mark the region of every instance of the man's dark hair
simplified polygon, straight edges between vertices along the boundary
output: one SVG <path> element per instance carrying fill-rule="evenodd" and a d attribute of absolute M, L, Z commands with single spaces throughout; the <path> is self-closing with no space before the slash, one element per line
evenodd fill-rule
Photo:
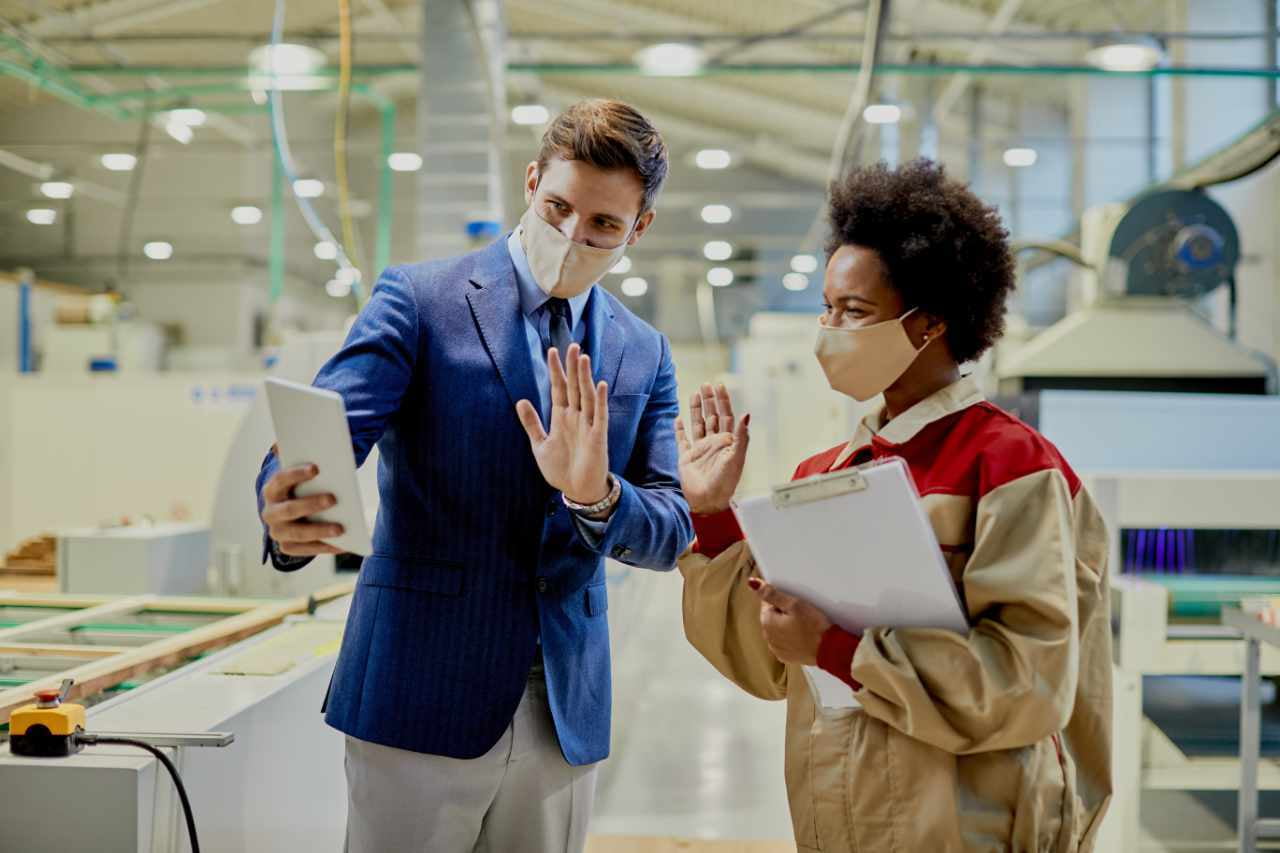
<path fill-rule="evenodd" d="M 544 133 L 537 159 L 539 170 L 544 169 L 551 158 L 558 156 L 567 160 L 580 160 L 605 170 L 627 168 L 635 171 L 644 185 L 641 213 L 651 209 L 668 172 L 668 154 L 666 145 L 657 129 L 633 107 L 620 101 L 604 99 L 592 99 L 579 102 L 571 106 L 553 120 Z"/>
<path fill-rule="evenodd" d="M 977 359 L 1003 335 L 1007 297 L 1015 286 L 1015 265 L 1008 243 L 1008 233 L 994 207 L 986 205 L 965 185 L 947 177 L 943 166 L 927 159 L 917 159 L 893 169 L 883 163 L 857 169 L 831 185 L 828 212 L 831 230 L 826 247 L 828 257 L 843 245 L 855 245 L 876 251 L 885 266 L 891 286 L 901 294 L 907 309 L 916 307 L 946 323 L 946 337 L 953 355 L 960 363 Z"/>

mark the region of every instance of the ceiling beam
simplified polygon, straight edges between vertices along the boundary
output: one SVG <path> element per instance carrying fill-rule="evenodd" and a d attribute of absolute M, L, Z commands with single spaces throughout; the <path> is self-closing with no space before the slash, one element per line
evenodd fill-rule
<path fill-rule="evenodd" d="M 970 74 L 957 74 L 950 79 L 939 96 L 934 108 L 934 120 L 941 125 L 946 121 L 953 106 L 963 95 L 973 80 Z M 1025 0 L 1005 0 L 992 18 L 987 28 L 988 35 L 994 36 L 1008 29 Z M 968 56 L 968 63 L 979 64 L 985 62 L 994 50 L 992 42 L 987 38 L 973 46 Z"/>

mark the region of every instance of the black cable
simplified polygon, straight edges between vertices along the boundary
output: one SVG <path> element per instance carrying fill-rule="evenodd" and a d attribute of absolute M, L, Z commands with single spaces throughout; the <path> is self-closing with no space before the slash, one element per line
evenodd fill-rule
<path fill-rule="evenodd" d="M 126 198 L 125 208 L 120 217 L 121 228 L 117 246 L 117 278 L 122 285 L 127 284 L 130 255 L 129 245 L 132 239 L 132 231 L 139 200 L 141 184 L 146 166 L 151 133 L 153 94 L 149 88 L 143 106 L 138 138 L 135 147 L 135 164 L 131 175 Z"/>
<path fill-rule="evenodd" d="M 133 746 L 148 751 L 162 763 L 171 776 L 182 805 L 189 835 L 192 853 L 199 853 L 199 845 L 193 813 L 188 796 L 180 775 L 172 761 L 158 748 L 141 740 L 112 736 L 102 736 L 81 733 L 78 737 L 79 742 L 88 745 L 115 744 Z"/>

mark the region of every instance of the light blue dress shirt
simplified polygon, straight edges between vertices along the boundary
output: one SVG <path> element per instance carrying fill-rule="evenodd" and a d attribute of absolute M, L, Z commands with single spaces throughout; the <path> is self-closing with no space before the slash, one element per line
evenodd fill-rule
<path fill-rule="evenodd" d="M 542 344 L 543 335 L 549 335 L 551 313 L 545 306 L 550 297 L 539 287 L 533 276 L 521 242 L 519 228 L 508 237 L 507 245 L 514 264 L 520 295 L 521 312 L 525 320 L 526 337 L 533 365 L 535 379 L 540 395 L 540 411 L 544 425 L 548 427 L 551 413 L 550 380 Z M 568 300 L 570 311 L 570 327 L 573 340 L 581 345 L 585 336 L 585 326 L 583 322 L 587 304 L 595 288 L 594 285 L 582 293 Z M 566 354 L 561 353 L 562 360 Z"/>
<path fill-rule="evenodd" d="M 549 426 L 551 406 L 549 373 L 542 345 L 542 334 L 549 334 L 550 312 L 545 306 L 551 297 L 537 285 L 530 268 L 517 229 L 508 238 L 507 245 L 514 265 L 520 296 L 521 311 L 525 321 L 526 336 L 540 398 L 540 410 L 544 426 Z M 584 318 L 587 305 L 595 289 L 594 283 L 588 290 L 568 300 L 570 311 L 570 327 L 573 340 L 581 345 L 585 336 Z M 610 521 L 589 519 L 572 512 L 571 517 L 583 536 L 594 544 L 602 540 Z"/>

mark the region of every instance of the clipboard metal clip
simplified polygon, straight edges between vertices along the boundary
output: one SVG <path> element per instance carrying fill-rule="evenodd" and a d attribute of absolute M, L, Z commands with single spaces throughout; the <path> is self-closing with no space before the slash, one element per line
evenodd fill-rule
<path fill-rule="evenodd" d="M 819 501 L 829 498 L 865 490 L 868 484 L 861 471 L 854 468 L 815 476 L 796 482 L 774 487 L 772 491 L 772 502 L 776 508 L 781 509 Z"/>

